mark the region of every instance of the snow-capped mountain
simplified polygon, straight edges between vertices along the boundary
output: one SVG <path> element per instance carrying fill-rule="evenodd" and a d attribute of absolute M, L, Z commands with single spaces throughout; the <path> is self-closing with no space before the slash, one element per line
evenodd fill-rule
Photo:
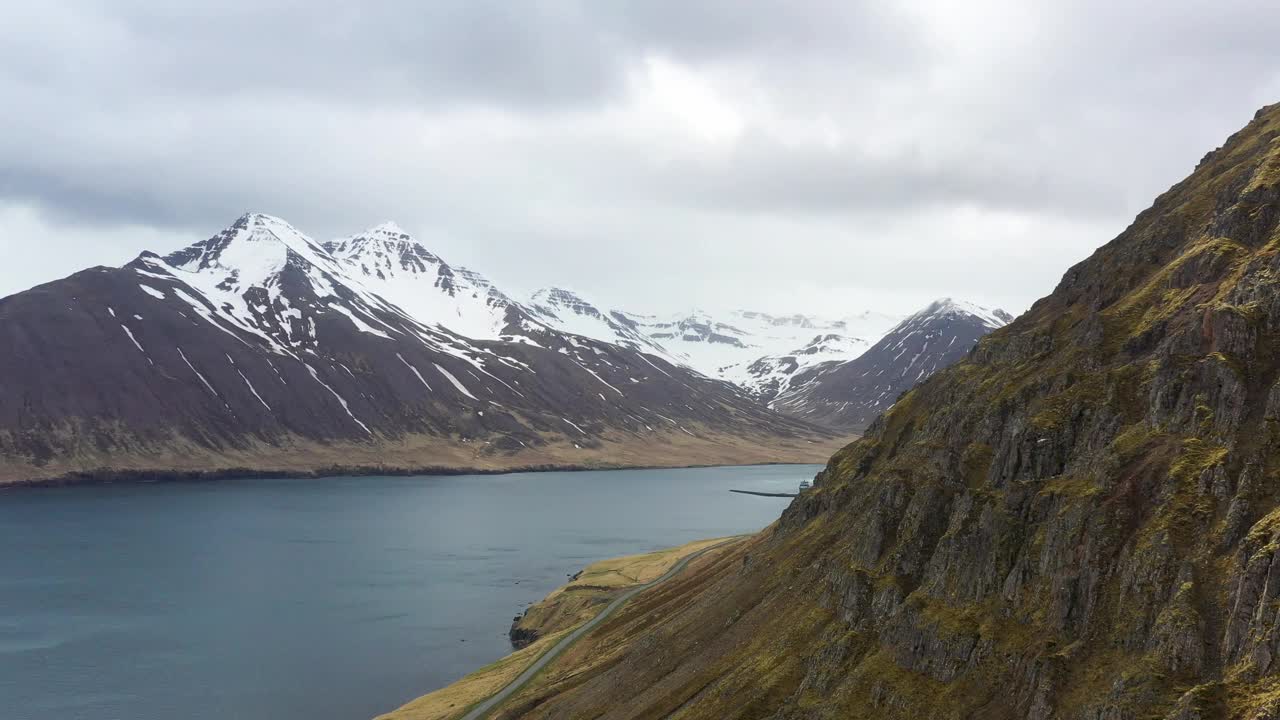
<path fill-rule="evenodd" d="M 783 355 L 772 355 L 759 358 L 745 367 L 745 372 L 736 372 L 736 382 L 757 397 L 767 402 L 771 401 L 790 387 L 791 379 L 811 368 L 828 363 L 837 363 L 857 357 L 867 350 L 874 340 L 831 333 L 815 337 L 802 347 Z"/>
<path fill-rule="evenodd" d="M 529 465 L 674 464 L 819 458 L 833 435 L 771 412 L 734 386 L 716 381 L 636 345 L 595 340 L 552 327 L 474 272 L 450 266 L 398 228 L 387 223 L 344 240 L 320 244 L 279 218 L 250 213 L 213 237 L 167 255 L 145 252 L 123 268 L 96 267 L 0 300 L 0 482 L 111 472 L 233 471 L 316 472 L 334 468 L 498 468 Z"/>
<path fill-rule="evenodd" d="M 412 238 L 409 234 L 394 223 L 384 223 L 352 237 L 326 243 L 324 247 L 365 287 L 400 307 L 413 317 L 427 319 L 432 323 L 468 338 L 496 340 L 523 337 L 531 330 L 530 319 L 526 310 L 503 293 L 481 274 L 461 267 L 452 267 Z"/>
<path fill-rule="evenodd" d="M 571 291 L 550 287 L 534 294 L 529 304 L 535 317 L 560 330 L 657 353 L 710 377 L 727 380 L 756 393 L 794 371 L 825 361 L 851 359 L 867 348 L 902 317 L 869 311 L 835 320 L 806 315 L 772 315 L 756 311 L 738 310 L 715 315 L 701 310 L 669 317 L 618 310 L 605 310 Z"/>
<path fill-rule="evenodd" d="M 890 315 L 871 312 L 835 319 L 803 315 L 778 316 L 750 310 L 736 310 L 717 315 L 699 311 L 673 318 L 635 317 L 640 328 L 694 368 L 706 374 L 750 387 L 754 378 L 748 367 L 762 358 L 800 355 L 819 336 L 838 336 L 826 346 L 831 351 L 842 345 L 853 351 L 844 358 L 856 357 L 858 347 L 866 347 L 901 318 Z"/>
<path fill-rule="evenodd" d="M 788 414 L 835 427 L 861 431 L 894 403 L 899 395 L 939 370 L 961 360 L 982 336 L 1011 322 L 1013 317 L 1003 310 L 993 310 L 943 297 L 902 321 L 871 347 L 853 360 L 820 363 L 793 373 L 781 383 L 772 395 L 765 395 L 772 407 Z"/>

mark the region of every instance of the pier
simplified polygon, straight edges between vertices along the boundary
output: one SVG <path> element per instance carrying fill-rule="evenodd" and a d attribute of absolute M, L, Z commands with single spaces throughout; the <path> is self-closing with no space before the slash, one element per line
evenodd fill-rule
<path fill-rule="evenodd" d="M 765 492 L 734 489 L 730 489 L 730 492 L 735 493 L 767 497 L 797 497 L 799 493 L 783 493 Z"/>

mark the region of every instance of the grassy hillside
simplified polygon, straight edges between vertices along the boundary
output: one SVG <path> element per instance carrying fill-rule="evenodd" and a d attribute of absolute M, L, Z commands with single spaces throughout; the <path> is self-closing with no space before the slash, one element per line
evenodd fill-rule
<path fill-rule="evenodd" d="M 510 682 L 565 635 L 594 616 L 626 589 L 647 583 L 661 576 L 683 558 L 709 547 L 725 542 L 723 538 L 696 541 L 680 546 L 647 553 L 605 560 L 588 566 L 569 582 L 526 610 L 516 625 L 530 644 L 446 687 L 421 697 L 390 713 L 380 716 L 377 720 L 451 720 L 464 714 L 469 707 L 493 694 Z M 530 687 L 536 687 L 541 683 L 539 678 Z"/>

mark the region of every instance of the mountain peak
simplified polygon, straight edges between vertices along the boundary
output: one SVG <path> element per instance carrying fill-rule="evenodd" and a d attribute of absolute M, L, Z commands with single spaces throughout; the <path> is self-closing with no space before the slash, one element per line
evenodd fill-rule
<path fill-rule="evenodd" d="M 244 213 L 223 232 L 233 231 L 264 232 L 274 235 L 280 240 L 285 242 L 298 236 L 306 237 L 301 232 L 287 221 L 280 217 L 258 212 L 249 211 Z M 265 239 L 260 235 L 257 239 Z"/>
<path fill-rule="evenodd" d="M 328 242 L 323 246 L 337 258 L 358 265 L 367 273 L 387 275 L 399 272 L 418 273 L 448 265 L 393 221 L 386 221 L 349 237 Z"/>
<path fill-rule="evenodd" d="M 410 233 L 393 221 L 386 221 L 347 237 L 332 241 L 326 244 L 340 246 L 345 244 L 364 245 L 371 241 L 385 244 L 389 246 L 401 246 L 424 247 Z"/>
<path fill-rule="evenodd" d="M 561 328 L 580 334 L 599 338 L 599 333 L 593 333 L 592 329 L 607 329 L 603 336 L 613 339 L 616 335 L 616 330 L 602 311 L 576 292 L 562 287 L 546 287 L 534 292 L 530 297 L 530 304 L 534 311 L 545 319 L 558 323 Z M 581 316 L 593 319 L 601 324 L 602 328 L 589 328 L 570 323 L 575 316 Z"/>
<path fill-rule="evenodd" d="M 568 305 L 573 304 L 590 304 L 578 293 L 573 290 L 564 287 L 550 286 L 535 291 L 530 297 L 531 301 L 536 304 Z"/>
<path fill-rule="evenodd" d="M 1013 319 L 1011 315 L 1002 309 L 990 309 L 967 301 L 955 299 L 951 297 L 941 297 L 930 303 L 927 307 L 911 316 L 908 320 L 916 319 L 923 320 L 959 315 L 974 316 L 991 329 L 1002 327 Z"/>
<path fill-rule="evenodd" d="M 405 238 L 409 238 L 410 234 L 395 222 L 388 220 L 366 230 L 362 235 L 379 235 L 396 236 Z"/>
<path fill-rule="evenodd" d="M 232 272 L 242 279 L 254 281 L 261 280 L 280 270 L 288 261 L 291 254 L 312 264 L 326 266 L 331 262 L 325 249 L 286 221 L 278 217 L 256 212 L 246 212 L 225 229 L 211 237 L 164 256 L 164 261 L 173 267 L 191 272 L 216 271 Z"/>
<path fill-rule="evenodd" d="M 277 216 L 254 211 L 246 211 L 239 217 L 238 222 L 251 223 L 272 223 L 288 225 L 288 222 Z"/>

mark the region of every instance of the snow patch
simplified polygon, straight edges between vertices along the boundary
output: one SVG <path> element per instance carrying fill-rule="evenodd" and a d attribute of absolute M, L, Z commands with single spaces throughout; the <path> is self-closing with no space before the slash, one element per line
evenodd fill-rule
<path fill-rule="evenodd" d="M 263 399 L 245 375 L 237 367 L 237 372 L 255 397 L 267 410 L 273 412 L 273 410 L 269 404 Z"/>
<path fill-rule="evenodd" d="M 424 378 L 418 369 L 407 361 L 403 357 L 399 352 L 397 356 L 404 365 L 410 369 L 419 380 L 429 391 L 434 392 L 430 385 Z"/>
<path fill-rule="evenodd" d="M 438 364 L 434 363 L 433 364 L 436 368 L 446 379 L 450 381 L 455 388 L 463 394 L 474 400 L 478 400 L 460 381 L 447 370 Z"/>
<path fill-rule="evenodd" d="M 217 392 L 209 382 L 193 365 L 180 347 L 175 346 L 179 354 L 183 360 L 214 397 L 221 399 Z"/>
<path fill-rule="evenodd" d="M 149 356 L 140 344 L 130 329 L 125 325 L 121 323 L 121 327 L 136 347 L 146 358 L 150 364 L 154 365 L 154 361 Z"/>
<path fill-rule="evenodd" d="M 368 434 L 372 437 L 372 433 L 368 427 L 354 415 L 349 406 L 348 402 L 330 386 L 322 381 L 319 377 L 317 371 L 307 363 L 303 363 L 315 381 L 331 393 L 335 397 L 352 420 L 357 424 Z"/>
<path fill-rule="evenodd" d="M 329 308 L 340 312 L 348 317 L 359 331 L 390 339 L 390 335 L 371 326 L 346 307 L 338 304 L 329 304 Z"/>

